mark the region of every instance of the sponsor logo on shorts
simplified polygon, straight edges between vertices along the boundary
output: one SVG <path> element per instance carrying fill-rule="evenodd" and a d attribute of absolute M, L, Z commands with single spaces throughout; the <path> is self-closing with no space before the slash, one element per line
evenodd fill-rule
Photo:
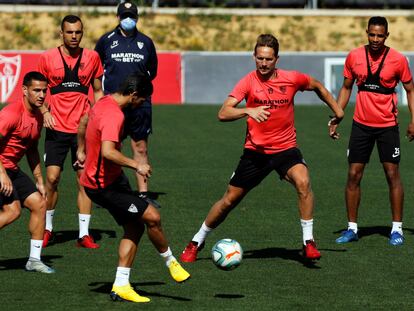
<path fill-rule="evenodd" d="M 394 153 L 392 155 L 393 158 L 395 158 L 399 156 L 400 156 L 400 148 L 396 147 L 395 149 L 394 147 Z"/>
<path fill-rule="evenodd" d="M 138 210 L 136 206 L 132 203 L 128 209 L 129 212 L 134 213 L 138 213 Z"/>

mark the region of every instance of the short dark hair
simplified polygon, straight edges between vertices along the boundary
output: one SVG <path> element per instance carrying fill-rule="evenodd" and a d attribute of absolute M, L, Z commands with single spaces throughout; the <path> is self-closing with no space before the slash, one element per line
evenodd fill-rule
<path fill-rule="evenodd" d="M 36 81 L 41 81 L 48 82 L 47 78 L 41 73 L 36 71 L 27 72 L 23 79 L 23 85 L 29 87 L 34 79 Z"/>
<path fill-rule="evenodd" d="M 276 37 L 270 34 L 262 34 L 258 36 L 256 44 L 254 49 L 254 53 L 256 54 L 257 48 L 260 47 L 268 47 L 273 48 L 275 56 L 278 56 L 279 48 L 279 43 Z"/>
<path fill-rule="evenodd" d="M 63 31 L 65 21 L 66 22 L 72 24 L 79 22 L 82 24 L 82 28 L 83 28 L 83 24 L 80 18 L 81 17 L 79 17 L 75 15 L 67 15 L 62 19 L 61 26 L 61 30 Z"/>
<path fill-rule="evenodd" d="M 141 72 L 136 72 L 127 77 L 120 85 L 116 92 L 125 96 L 129 95 L 135 92 L 137 92 L 140 97 L 147 97 L 153 94 L 153 86 L 150 78 L 148 74 L 140 73 Z"/>
<path fill-rule="evenodd" d="M 384 26 L 386 32 L 388 32 L 388 23 L 386 18 L 381 16 L 374 16 L 370 18 L 368 22 L 368 29 L 371 25 L 375 25 Z"/>

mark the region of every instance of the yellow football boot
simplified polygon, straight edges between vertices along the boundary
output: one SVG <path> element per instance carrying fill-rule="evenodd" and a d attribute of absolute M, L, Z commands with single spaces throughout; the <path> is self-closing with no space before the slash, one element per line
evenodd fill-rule
<path fill-rule="evenodd" d="M 168 268 L 169 268 L 169 271 L 173 279 L 177 282 L 183 282 L 190 278 L 190 274 L 179 264 L 177 260 L 173 260 L 170 264 Z"/>
<path fill-rule="evenodd" d="M 128 285 L 121 286 L 117 286 L 113 285 L 110 295 L 111 299 L 114 301 L 122 301 L 124 300 L 134 302 L 143 303 L 148 302 L 151 300 L 147 297 L 141 296 L 134 290 L 130 284 L 126 284 Z"/>

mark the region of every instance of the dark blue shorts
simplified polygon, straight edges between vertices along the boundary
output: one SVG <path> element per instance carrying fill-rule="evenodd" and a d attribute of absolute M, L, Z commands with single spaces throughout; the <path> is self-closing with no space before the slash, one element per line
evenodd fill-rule
<path fill-rule="evenodd" d="M 365 126 L 357 122 L 353 121 L 347 154 L 349 163 L 368 163 L 376 142 L 379 156 L 381 162 L 399 163 L 401 158 L 399 130 L 398 126 L 387 127 L 381 128 Z"/>
<path fill-rule="evenodd" d="M 245 149 L 243 154 L 240 159 L 238 166 L 233 174 L 230 181 L 230 185 L 245 189 L 251 189 L 258 185 L 263 179 L 273 171 L 275 171 L 279 174 L 280 179 L 284 179 L 289 169 L 297 164 L 306 164 L 300 151 L 298 148 L 293 148 L 274 154 L 264 154 L 256 152 L 252 150 Z"/>
<path fill-rule="evenodd" d="M 6 169 L 7 174 L 9 177 L 13 185 L 13 191 L 10 196 L 6 196 L 0 192 L 0 208 L 5 204 L 10 204 L 14 201 L 19 200 L 22 206 L 24 206 L 24 201 L 32 194 L 38 191 L 32 179 L 19 169 L 16 171 Z"/>
<path fill-rule="evenodd" d="M 125 120 L 124 127 L 124 132 L 123 139 L 129 136 L 135 141 L 143 140 L 147 140 L 148 136 L 152 133 L 152 110 L 151 106 L 147 106 L 143 107 L 132 108 L 128 107 L 124 109 Z"/>

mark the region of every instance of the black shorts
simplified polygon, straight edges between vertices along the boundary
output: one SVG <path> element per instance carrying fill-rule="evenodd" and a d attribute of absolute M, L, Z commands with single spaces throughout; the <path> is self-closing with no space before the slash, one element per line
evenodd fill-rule
<path fill-rule="evenodd" d="M 114 183 L 103 189 L 93 189 L 85 187 L 85 191 L 89 198 L 95 203 L 107 209 L 119 225 L 124 225 L 142 216 L 142 215 L 148 206 L 147 202 L 139 197 L 139 193 L 136 191 L 132 191 L 128 179 L 123 172 L 121 175 Z"/>
<path fill-rule="evenodd" d="M 243 154 L 240 159 L 238 166 L 233 174 L 229 183 L 233 186 L 245 189 L 251 189 L 258 185 L 270 172 L 275 171 L 279 174 L 280 179 L 284 179 L 289 169 L 298 163 L 306 165 L 302 155 L 298 148 L 292 148 L 275 154 L 262 154 L 251 150 L 245 149 Z"/>
<path fill-rule="evenodd" d="M 130 107 L 125 108 L 124 111 L 125 118 L 123 139 L 127 137 L 128 135 L 135 141 L 143 140 L 147 140 L 148 136 L 152 133 L 152 110 L 151 105 L 147 107 L 129 108 Z"/>
<path fill-rule="evenodd" d="M 65 161 L 67 154 L 70 149 L 71 155 L 71 160 L 72 166 L 76 171 L 77 169 L 73 166 L 77 159 L 76 153 L 77 151 L 77 134 L 70 133 L 66 133 L 54 130 L 46 129 L 45 146 L 45 151 L 44 158 L 45 166 L 59 166 L 63 170 Z"/>
<path fill-rule="evenodd" d="M 32 194 L 38 191 L 34 183 L 31 178 L 27 176 L 24 172 L 19 169 L 16 171 L 6 169 L 7 174 L 9 177 L 13 185 L 13 191 L 10 196 L 6 196 L 0 192 L 0 208 L 5 204 L 10 204 L 14 201 L 19 200 L 22 206 L 24 205 L 24 201 Z"/>
<path fill-rule="evenodd" d="M 400 143 L 399 128 L 396 124 L 396 126 L 380 128 L 366 126 L 354 121 L 353 121 L 347 155 L 349 163 L 368 163 L 375 143 L 376 143 L 379 156 L 381 162 L 399 163 L 401 155 L 400 152 Z"/>

